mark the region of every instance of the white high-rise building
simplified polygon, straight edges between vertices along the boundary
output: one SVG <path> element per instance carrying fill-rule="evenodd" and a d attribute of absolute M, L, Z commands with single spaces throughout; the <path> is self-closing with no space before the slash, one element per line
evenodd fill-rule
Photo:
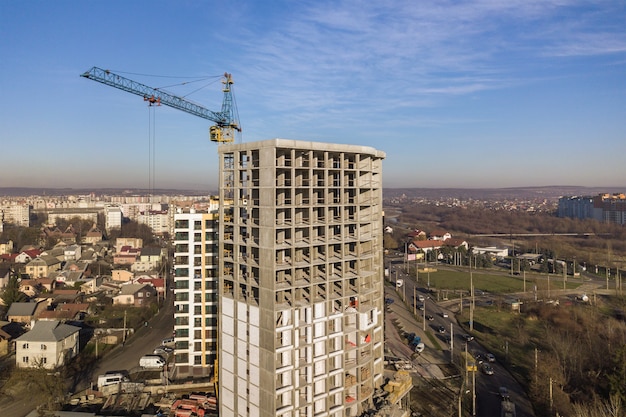
<path fill-rule="evenodd" d="M 175 320 L 174 335 L 175 343 L 174 360 L 176 369 L 175 378 L 196 377 L 208 377 L 212 375 L 217 354 L 217 306 L 218 288 L 216 252 L 218 239 L 217 204 L 202 210 L 191 208 L 177 208 L 174 217 L 174 288 Z"/>
<path fill-rule="evenodd" d="M 385 153 L 369 147 L 276 139 L 260 142 L 219 146 L 220 189 L 219 250 L 219 336 L 218 347 L 220 416 L 357 416 L 372 405 L 374 390 L 383 384 L 383 299 L 382 163 Z"/>

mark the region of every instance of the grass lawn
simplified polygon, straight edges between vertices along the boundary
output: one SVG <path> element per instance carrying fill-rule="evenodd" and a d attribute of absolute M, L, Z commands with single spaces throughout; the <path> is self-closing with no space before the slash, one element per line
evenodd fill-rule
<path fill-rule="evenodd" d="M 418 277 L 418 285 L 426 287 L 429 282 L 432 289 L 453 291 L 447 296 L 450 298 L 456 298 L 455 291 L 462 291 L 466 293 L 470 291 L 470 282 L 473 281 L 474 289 L 494 293 L 505 293 L 520 292 L 524 291 L 524 277 L 521 275 L 512 276 L 505 273 L 484 272 L 479 270 L 478 272 L 472 271 L 471 280 L 469 271 L 459 271 L 440 269 L 435 272 L 425 273 L 420 273 Z M 529 291 L 536 285 L 538 291 L 548 290 L 548 274 L 534 274 L 526 273 L 526 290 Z M 563 289 L 563 277 L 552 275 L 549 278 L 549 287 L 554 290 Z M 566 289 L 574 289 L 581 285 L 581 280 L 568 277 L 569 279 L 565 284 Z"/>

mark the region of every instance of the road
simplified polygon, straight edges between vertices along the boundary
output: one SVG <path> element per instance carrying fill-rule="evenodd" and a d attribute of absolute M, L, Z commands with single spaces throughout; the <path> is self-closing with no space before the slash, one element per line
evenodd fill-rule
<path fill-rule="evenodd" d="M 174 311 L 173 298 L 172 294 L 168 294 L 168 297 L 157 315 L 148 322 L 148 326 L 139 328 L 126 342 L 124 345 L 119 345 L 103 358 L 95 368 L 91 376 L 91 382 L 96 383 L 98 375 L 104 374 L 108 371 L 125 370 L 131 373 L 139 370 L 139 359 L 144 355 L 151 354 L 156 347 L 160 345 L 162 340 L 165 338 L 171 337 L 174 326 Z M 79 390 L 88 388 L 87 384 L 79 387 Z"/>
<path fill-rule="evenodd" d="M 427 288 L 419 287 L 416 282 L 414 276 L 410 276 L 403 272 L 403 265 L 397 264 L 391 267 L 390 275 L 387 279 L 393 282 L 401 279 L 403 283 L 402 287 L 396 289 L 395 298 L 406 300 L 407 309 L 412 313 L 418 313 L 419 319 L 415 319 L 416 326 L 422 329 L 426 328 L 434 333 L 445 350 L 443 355 L 449 362 L 451 333 L 453 340 L 453 348 L 456 356 L 466 349 L 465 330 L 455 321 L 453 312 L 447 309 L 444 302 L 440 303 L 430 298 Z M 535 415 L 523 388 L 499 362 L 491 363 L 494 370 L 494 375 L 486 375 L 481 372 L 476 372 L 475 375 L 468 374 L 468 385 L 470 389 L 463 401 L 472 402 L 472 394 L 471 383 L 475 376 L 476 386 L 476 417 L 492 417 L 500 414 L 501 399 L 499 393 L 499 387 L 503 386 L 507 387 L 511 399 L 516 405 L 518 417 L 531 417 Z M 474 340 L 466 344 L 468 352 L 473 354 L 480 353 L 484 355 L 488 352 Z M 426 316 L 432 316 L 432 320 L 423 321 Z M 424 296 L 424 302 L 419 301 L 419 295 Z M 438 331 L 443 326 L 443 332 Z M 457 301 L 454 307 L 458 307 Z M 420 280 L 421 285 L 424 280 Z"/>

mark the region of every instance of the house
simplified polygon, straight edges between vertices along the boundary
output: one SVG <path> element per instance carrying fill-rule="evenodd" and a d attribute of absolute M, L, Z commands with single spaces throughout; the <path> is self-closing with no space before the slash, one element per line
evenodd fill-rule
<path fill-rule="evenodd" d="M 423 231 L 418 229 L 414 229 L 413 231 L 408 234 L 408 237 L 413 240 L 425 240 L 426 238 L 426 232 Z"/>
<path fill-rule="evenodd" d="M 39 282 L 35 279 L 24 279 L 19 282 L 19 291 L 27 295 L 31 299 L 36 296 L 40 294 L 43 288 Z"/>
<path fill-rule="evenodd" d="M 62 322 L 71 321 L 83 320 L 89 309 L 89 303 L 61 303 L 63 304 L 58 304 L 54 310 L 46 310 L 39 315 L 39 320 L 57 320 Z"/>
<path fill-rule="evenodd" d="M 145 272 L 157 269 L 159 267 L 164 255 L 164 249 L 159 247 L 147 247 L 142 249 L 139 257 L 138 261 L 131 266 L 131 270 L 137 272 Z"/>
<path fill-rule="evenodd" d="M 449 238 L 444 241 L 444 245 L 442 246 L 447 246 L 458 249 L 462 247 L 466 250 L 468 250 L 469 246 L 468 242 L 462 239 L 458 238 Z"/>
<path fill-rule="evenodd" d="M 12 240 L 3 240 L 1 241 L 0 242 L 0 255 L 6 254 L 10 254 L 13 252 L 14 248 L 14 244 Z"/>
<path fill-rule="evenodd" d="M 121 237 L 116 239 L 115 247 L 116 253 L 117 253 L 121 252 L 123 247 L 136 248 L 141 249 L 143 246 L 143 239 L 139 238 L 123 238 Z"/>
<path fill-rule="evenodd" d="M 25 264 L 38 257 L 39 257 L 42 252 L 41 250 L 37 249 L 27 249 L 29 250 L 24 250 L 19 253 L 15 258 L 15 262 L 18 263 Z"/>
<path fill-rule="evenodd" d="M 67 363 L 79 353 L 79 336 L 80 328 L 75 326 L 62 323 L 57 320 L 45 320 L 36 322 L 31 330 L 16 339 L 16 366 L 23 368 L 35 368 L 42 367 L 48 369 L 54 369 Z"/>
<path fill-rule="evenodd" d="M 137 259 L 141 252 L 141 249 L 135 248 L 129 246 L 125 246 L 115 253 L 113 260 L 113 263 L 119 265 L 131 265 L 136 262 Z"/>
<path fill-rule="evenodd" d="M 0 356 L 4 356 L 12 352 L 13 340 L 14 340 L 25 332 L 24 328 L 20 324 L 7 321 L 0 321 Z"/>
<path fill-rule="evenodd" d="M 434 240 L 445 241 L 451 238 L 452 237 L 450 233 L 442 230 L 434 230 L 430 232 L 429 237 L 428 235 L 429 240 Z"/>
<path fill-rule="evenodd" d="M 81 253 L 82 249 L 80 245 L 72 244 L 74 245 L 68 245 L 68 246 L 64 248 L 64 260 L 67 261 L 73 260 L 77 260 L 81 258 Z"/>
<path fill-rule="evenodd" d="M 417 253 L 421 250 L 422 252 L 427 253 L 433 250 L 437 250 L 441 249 L 443 242 L 438 240 L 427 240 L 423 241 L 419 240 L 416 240 L 409 243 L 408 247 L 408 251 L 413 253 Z"/>
<path fill-rule="evenodd" d="M 96 276 L 98 277 L 89 278 L 83 283 L 81 284 L 80 289 L 84 294 L 92 294 L 99 291 L 101 286 L 104 282 L 104 276 Z"/>
<path fill-rule="evenodd" d="M 97 226 L 95 222 L 92 227 L 85 235 L 82 239 L 82 243 L 90 245 L 92 245 L 99 242 L 103 240 L 103 233 Z"/>
<path fill-rule="evenodd" d="M 9 282 L 9 281 L 11 274 L 13 271 L 11 267 L 3 265 L 0 265 L 0 289 L 4 289 Z"/>
<path fill-rule="evenodd" d="M 13 302 L 10 306 L 7 314 L 7 318 L 9 322 L 21 323 L 25 325 L 29 325 L 34 318 L 38 303 L 32 302 Z"/>
<path fill-rule="evenodd" d="M 125 270 L 118 269 L 116 270 L 111 271 L 113 281 L 114 280 L 115 281 L 128 282 L 132 280 L 134 276 L 132 272 Z"/>
<path fill-rule="evenodd" d="M 52 272 L 60 270 L 61 266 L 61 261 L 55 257 L 50 255 L 44 255 L 32 260 L 26 264 L 25 268 L 25 272 L 32 278 L 41 278 L 46 277 Z"/>
<path fill-rule="evenodd" d="M 126 305 L 138 307 L 147 306 L 152 302 L 156 302 L 156 290 L 152 285 L 146 284 L 127 284 L 122 286 L 119 294 L 113 297 L 113 305 Z"/>
<path fill-rule="evenodd" d="M 158 278 L 147 276 L 140 276 L 133 282 L 139 284 L 147 284 L 152 285 L 155 289 L 159 297 L 164 298 L 165 296 L 165 278 Z"/>

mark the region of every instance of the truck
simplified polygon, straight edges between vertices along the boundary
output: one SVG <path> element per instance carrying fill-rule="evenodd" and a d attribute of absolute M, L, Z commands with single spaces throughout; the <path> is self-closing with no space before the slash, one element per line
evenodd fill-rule
<path fill-rule="evenodd" d="M 150 368 L 154 369 L 157 368 L 161 368 L 167 363 L 160 355 L 152 354 L 150 355 L 145 355 L 140 358 L 139 362 L 139 366 L 146 368 Z"/>

